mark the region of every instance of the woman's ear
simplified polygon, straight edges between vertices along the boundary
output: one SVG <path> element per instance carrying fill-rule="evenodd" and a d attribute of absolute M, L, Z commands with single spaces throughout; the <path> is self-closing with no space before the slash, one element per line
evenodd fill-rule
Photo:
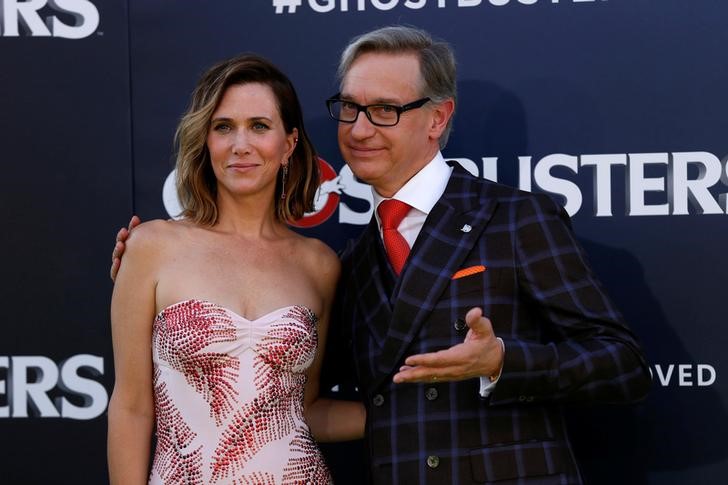
<path fill-rule="evenodd" d="M 287 140 L 288 148 L 286 152 L 285 160 L 287 161 L 292 155 L 298 142 L 298 128 L 293 128 L 291 132 L 287 136 Z"/>

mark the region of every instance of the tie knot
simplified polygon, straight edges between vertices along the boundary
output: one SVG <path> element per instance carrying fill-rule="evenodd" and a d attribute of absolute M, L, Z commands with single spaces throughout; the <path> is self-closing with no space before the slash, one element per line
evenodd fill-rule
<path fill-rule="evenodd" d="M 377 209 L 381 222 L 383 230 L 397 229 L 401 222 L 411 209 L 411 206 L 401 201 L 394 199 L 389 199 L 381 202 Z"/>

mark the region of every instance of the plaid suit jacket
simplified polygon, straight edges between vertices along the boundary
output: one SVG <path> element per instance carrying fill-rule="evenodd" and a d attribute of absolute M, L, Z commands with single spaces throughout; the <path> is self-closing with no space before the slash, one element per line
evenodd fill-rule
<path fill-rule="evenodd" d="M 391 295 L 385 283 L 392 275 L 374 219 L 343 255 L 342 308 L 359 388 L 366 405 L 370 479 L 374 484 L 464 484 L 479 483 L 518 484 L 566 484 L 581 483 L 564 427 L 561 404 L 573 401 L 627 402 L 645 397 L 651 379 L 637 342 L 586 263 L 584 255 L 572 233 L 567 214 L 547 196 L 532 194 L 476 178 L 456 164 L 445 192 L 428 217 Z M 481 306 L 505 344 L 504 368 L 493 394 L 486 400 L 479 396 L 479 379 L 448 383 L 393 385 L 391 378 L 408 355 L 441 350 L 462 342 L 466 333 L 465 314 L 473 306 Z M 461 278 L 451 278 L 459 269 L 482 265 L 486 270 Z"/>

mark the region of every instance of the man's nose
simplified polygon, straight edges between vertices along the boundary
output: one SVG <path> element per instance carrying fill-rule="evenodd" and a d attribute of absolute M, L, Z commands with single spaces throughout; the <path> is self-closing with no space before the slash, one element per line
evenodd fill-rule
<path fill-rule="evenodd" d="M 357 118 L 351 126 L 351 133 L 352 137 L 359 139 L 366 138 L 372 136 L 375 132 L 376 128 L 367 117 L 365 111 L 360 111 Z"/>

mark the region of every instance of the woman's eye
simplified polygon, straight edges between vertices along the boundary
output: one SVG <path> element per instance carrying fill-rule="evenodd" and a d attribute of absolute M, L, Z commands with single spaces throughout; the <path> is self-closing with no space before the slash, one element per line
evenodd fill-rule
<path fill-rule="evenodd" d="M 231 129 L 230 125 L 222 123 L 218 124 L 213 127 L 214 131 L 221 132 L 229 132 Z"/>
<path fill-rule="evenodd" d="M 253 124 L 253 129 L 257 130 L 258 131 L 267 130 L 268 128 L 269 127 L 265 124 L 260 122 L 257 122 Z"/>

